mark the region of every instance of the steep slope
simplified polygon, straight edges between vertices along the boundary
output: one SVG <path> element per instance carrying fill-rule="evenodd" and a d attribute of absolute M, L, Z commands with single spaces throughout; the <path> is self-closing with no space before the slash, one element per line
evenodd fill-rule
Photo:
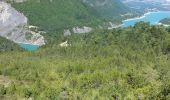
<path fill-rule="evenodd" d="M 98 14 L 96 15 L 101 17 L 104 18 L 111 18 L 119 16 L 122 14 L 124 14 L 130 12 L 130 9 L 123 4 L 118 0 L 83 0 L 83 2 L 87 5 L 92 9 L 93 9 L 94 13 Z"/>
<path fill-rule="evenodd" d="M 0 37 L 0 53 L 10 51 L 18 51 L 22 50 L 19 46 L 11 41 L 8 40 L 4 38 Z"/>
<path fill-rule="evenodd" d="M 30 31 L 26 28 L 27 24 L 27 19 L 24 15 L 17 11 L 12 7 L 11 6 L 11 5 L 6 3 L 2 1 L 0 1 L 0 36 L 4 37 L 17 43 L 27 43 L 31 44 L 42 45 L 44 44 L 44 40 L 42 36 L 38 33 Z M 29 35 L 29 39 L 28 37 Z"/>
<path fill-rule="evenodd" d="M 96 26 L 101 25 L 101 23 L 109 21 L 113 18 L 120 18 L 115 21 L 120 21 L 121 14 L 125 14 L 125 13 L 129 12 L 129 9 L 122 4 L 119 0 L 53 0 L 49 1 L 45 0 L 41 0 L 37 1 L 33 0 L 29 0 L 23 3 L 14 3 L 13 6 L 17 9 L 25 14 L 28 18 L 30 23 L 34 25 L 39 26 L 41 29 L 53 32 L 61 30 L 66 29 L 72 28 L 78 26 Z"/>

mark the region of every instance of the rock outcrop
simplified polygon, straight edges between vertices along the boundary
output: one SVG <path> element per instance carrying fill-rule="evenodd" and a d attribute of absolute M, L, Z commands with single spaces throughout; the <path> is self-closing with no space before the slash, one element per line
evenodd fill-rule
<path fill-rule="evenodd" d="M 73 32 L 76 33 L 80 33 L 78 34 L 83 33 L 88 33 L 92 31 L 92 28 L 84 26 L 84 27 L 81 28 L 77 27 L 73 28 Z"/>
<path fill-rule="evenodd" d="M 44 39 L 44 38 L 41 34 L 40 36 L 40 32 L 36 32 L 32 31 L 28 28 L 27 27 L 27 18 L 21 13 L 16 10 L 12 7 L 11 6 L 11 5 L 5 2 L 1 1 L 0 2 L 0 36 L 4 37 L 17 43 L 22 43 L 38 45 L 43 45 L 45 44 Z"/>
<path fill-rule="evenodd" d="M 58 45 L 60 45 L 60 47 L 65 47 L 69 46 L 68 41 L 66 41 L 64 42 Z"/>
<path fill-rule="evenodd" d="M 64 31 L 64 36 L 70 36 L 72 34 L 77 34 L 88 33 L 94 30 L 92 29 L 94 28 L 84 26 L 83 27 L 79 28 L 81 27 L 76 27 L 72 28 L 71 32 L 69 29 L 65 30 Z"/>
<path fill-rule="evenodd" d="M 70 30 L 64 30 L 64 36 L 70 36 L 71 34 Z"/>

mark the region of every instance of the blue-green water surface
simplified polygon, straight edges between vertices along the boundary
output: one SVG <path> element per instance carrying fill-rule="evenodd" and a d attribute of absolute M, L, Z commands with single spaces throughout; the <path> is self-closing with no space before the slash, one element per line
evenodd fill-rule
<path fill-rule="evenodd" d="M 123 27 L 126 27 L 133 26 L 138 22 L 142 21 L 146 22 L 150 22 L 151 25 L 155 25 L 159 23 L 159 21 L 165 18 L 166 18 L 170 17 L 170 11 L 160 11 L 156 12 L 151 12 L 144 15 L 143 17 L 137 18 L 126 20 L 123 21 Z"/>
<path fill-rule="evenodd" d="M 37 45 L 29 44 L 19 43 L 19 46 L 29 51 L 34 51 L 36 50 L 41 46 Z"/>

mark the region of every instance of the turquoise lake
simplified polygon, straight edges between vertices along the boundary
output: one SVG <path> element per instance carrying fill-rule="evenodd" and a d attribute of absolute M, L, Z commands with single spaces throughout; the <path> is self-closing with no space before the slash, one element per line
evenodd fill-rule
<path fill-rule="evenodd" d="M 36 50 L 41 46 L 37 45 L 27 44 L 19 43 L 19 46 L 29 51 L 34 51 Z"/>
<path fill-rule="evenodd" d="M 136 23 L 142 21 L 146 22 L 150 22 L 151 25 L 155 25 L 159 23 L 159 21 L 165 18 L 170 17 L 170 11 L 159 11 L 157 12 L 152 12 L 148 13 L 143 16 L 139 18 L 135 18 L 127 20 L 124 20 L 123 23 L 122 27 L 123 25 L 123 27 L 134 26 L 135 24 Z"/>

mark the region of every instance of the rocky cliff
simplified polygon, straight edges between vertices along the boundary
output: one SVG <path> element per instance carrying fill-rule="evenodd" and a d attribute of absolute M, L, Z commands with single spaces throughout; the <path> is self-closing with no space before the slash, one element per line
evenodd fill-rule
<path fill-rule="evenodd" d="M 43 45 L 45 44 L 44 39 L 42 35 L 40 35 L 40 32 L 35 32 L 31 31 L 28 27 L 27 29 L 27 18 L 21 13 L 16 10 L 12 7 L 11 6 L 11 5 L 5 2 L 1 1 L 0 2 L 0 36 L 4 37 L 17 43 L 24 43 L 38 45 Z"/>

